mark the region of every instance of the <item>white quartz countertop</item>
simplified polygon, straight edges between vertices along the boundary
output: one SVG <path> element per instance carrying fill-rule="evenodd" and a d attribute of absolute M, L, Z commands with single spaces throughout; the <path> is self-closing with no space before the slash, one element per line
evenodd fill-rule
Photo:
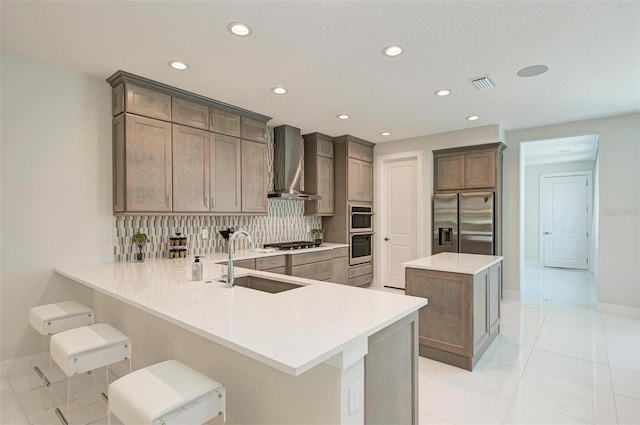
<path fill-rule="evenodd" d="M 274 294 L 237 286 L 230 289 L 223 283 L 211 280 L 226 272 L 226 265 L 216 263 L 216 257 L 203 260 L 203 281 L 191 281 L 191 266 L 193 258 L 176 259 L 148 260 L 142 263 L 120 263 L 59 267 L 54 270 L 62 275 L 238 352 L 292 375 L 298 375 L 338 354 L 352 343 L 362 340 L 427 304 L 427 299 L 258 271 L 236 268 L 235 273 L 236 278 L 249 275 L 303 285 L 299 288 Z"/>
<path fill-rule="evenodd" d="M 496 256 L 445 252 L 403 263 L 404 268 L 409 268 L 430 270 L 447 272 L 465 274 L 476 274 L 503 260 L 503 256 Z"/>

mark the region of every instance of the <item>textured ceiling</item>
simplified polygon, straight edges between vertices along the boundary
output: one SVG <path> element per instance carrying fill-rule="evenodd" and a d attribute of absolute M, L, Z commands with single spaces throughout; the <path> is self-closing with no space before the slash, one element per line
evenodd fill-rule
<path fill-rule="evenodd" d="M 84 1 L 1 1 L 1 46 L 5 50 L 33 57 L 103 79 L 120 69 L 273 117 L 272 125 L 287 123 L 301 128 L 303 133 L 318 131 L 334 136 L 348 133 L 377 143 L 497 123 L 507 130 L 640 111 L 640 2 L 525 1 L 486 2 L 480 1 L 398 1 L 288 2 Z M 254 29 L 252 37 L 240 38 L 229 35 L 225 26 L 232 21 L 245 21 Z M 517 78 L 519 68 L 544 63 L 550 71 L 536 78 Z M 479 92 L 468 79 L 489 74 L 499 83 L 494 89 Z M 382 48 L 392 42 L 404 45 L 405 53 L 394 59 L 381 55 Z M 189 71 L 175 72 L 166 65 L 173 58 L 190 64 Z M 285 86 L 290 92 L 279 97 L 269 91 L 274 86 Z M 454 92 L 443 99 L 432 94 L 443 87 Z M 352 116 L 348 121 L 335 119 L 341 112 Z M 468 115 L 480 115 L 479 121 L 465 121 Z M 392 136 L 380 136 L 381 131 L 390 131 Z"/>

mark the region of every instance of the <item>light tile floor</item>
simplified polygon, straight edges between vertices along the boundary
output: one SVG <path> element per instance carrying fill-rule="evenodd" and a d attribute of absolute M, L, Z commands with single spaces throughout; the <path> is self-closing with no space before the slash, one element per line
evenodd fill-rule
<path fill-rule="evenodd" d="M 424 358 L 419 358 L 420 424 L 633 424 L 640 425 L 640 318 L 597 313 L 596 287 L 589 272 L 528 267 L 520 301 L 503 300 L 501 333 L 472 372 L 467 371 Z M 0 424 L 32 425 L 59 424 L 57 419 L 48 417 L 42 406 L 41 393 L 28 389 L 28 359 L 24 357 L 0 364 Z M 106 404 L 98 399 L 85 396 L 76 398 L 72 405 L 72 423 L 99 425 L 106 424 Z M 72 392 L 87 394 L 92 384 L 90 377 L 85 376 L 75 381 Z M 58 384 L 56 404 L 64 403 L 64 382 Z M 103 374 L 96 374 L 97 389 L 105 388 Z"/>

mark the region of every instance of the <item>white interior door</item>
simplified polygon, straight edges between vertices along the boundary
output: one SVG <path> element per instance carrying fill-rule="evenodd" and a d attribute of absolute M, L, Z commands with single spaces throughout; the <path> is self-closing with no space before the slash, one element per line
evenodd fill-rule
<path fill-rule="evenodd" d="M 382 218 L 381 229 L 379 236 L 381 240 L 381 283 L 385 286 L 400 288 L 405 288 L 405 277 L 403 263 L 417 258 L 418 223 L 417 218 L 418 201 L 417 196 L 417 158 L 383 161 L 381 173 L 382 179 L 381 184 L 382 188 L 381 211 Z"/>
<path fill-rule="evenodd" d="M 542 228 L 544 245 L 544 266 L 578 269 L 587 269 L 588 260 L 588 211 L 589 189 L 588 184 L 589 178 L 587 174 L 579 175 L 553 176 L 543 177 L 541 202 L 542 206 L 543 224 Z"/>

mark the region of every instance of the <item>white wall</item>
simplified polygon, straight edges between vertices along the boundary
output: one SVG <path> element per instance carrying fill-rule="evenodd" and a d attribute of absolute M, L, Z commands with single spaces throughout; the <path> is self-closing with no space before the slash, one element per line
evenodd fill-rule
<path fill-rule="evenodd" d="M 505 216 L 509 216 L 509 220 L 505 225 L 505 252 L 520 253 L 518 236 L 520 221 L 518 214 L 520 153 L 520 143 L 531 141 L 591 134 L 599 134 L 599 204 L 593 207 L 598 208 L 599 230 L 599 258 L 597 271 L 600 303 L 611 304 L 640 308 L 640 223 L 640 120 L 640 113 L 581 121 L 507 132 L 508 147 L 505 151 L 505 195 L 507 210 Z M 520 265 L 516 264 L 517 268 L 507 267 L 505 262 L 505 281 L 517 280 L 520 274 Z"/>
<path fill-rule="evenodd" d="M 1 58 L 1 200 L 1 239 L 0 326 L 1 340 L 0 361 L 26 354 L 29 348 L 27 338 L 29 309 L 35 305 L 67 299 L 73 299 L 92 304 L 92 293 L 54 274 L 53 267 L 65 264 L 94 263 L 111 261 L 113 246 L 112 229 L 110 88 L 107 82 L 2 51 Z"/>
<path fill-rule="evenodd" d="M 525 223 L 525 261 L 532 262 L 539 262 L 540 216 L 540 175 L 548 173 L 557 173 L 575 171 L 591 171 L 591 180 L 593 183 L 593 171 L 594 165 L 592 161 L 575 161 L 573 162 L 567 162 L 547 164 L 531 165 L 525 167 L 525 191 L 524 195 L 525 207 L 525 213 L 524 217 Z M 591 221 L 588 222 L 589 228 Z M 594 186 L 592 183 L 591 190 Z"/>

